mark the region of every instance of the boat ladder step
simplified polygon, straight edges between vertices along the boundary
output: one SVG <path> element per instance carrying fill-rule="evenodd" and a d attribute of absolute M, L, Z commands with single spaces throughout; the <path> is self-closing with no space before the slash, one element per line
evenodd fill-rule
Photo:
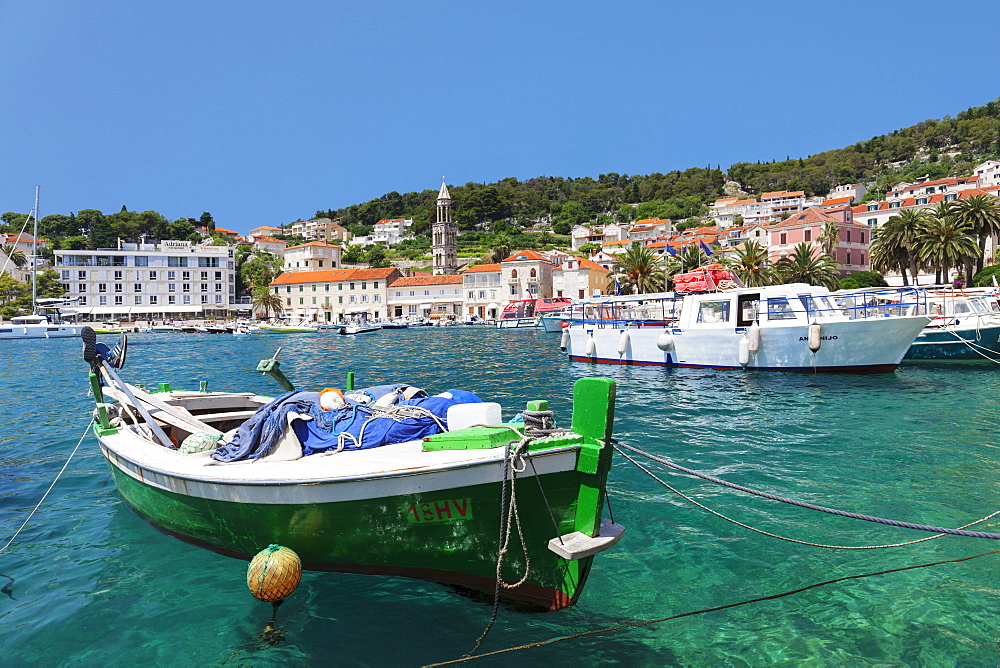
<path fill-rule="evenodd" d="M 599 534 L 593 538 L 579 531 L 570 533 L 550 540 L 548 544 L 549 550 L 561 557 L 568 560 L 577 560 L 594 555 L 609 548 L 619 541 L 625 531 L 625 527 L 608 519 L 602 519 Z"/>

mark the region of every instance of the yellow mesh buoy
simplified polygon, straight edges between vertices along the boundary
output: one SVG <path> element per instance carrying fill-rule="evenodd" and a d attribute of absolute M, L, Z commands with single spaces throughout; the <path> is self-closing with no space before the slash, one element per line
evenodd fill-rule
<path fill-rule="evenodd" d="M 300 582 L 302 570 L 301 560 L 294 551 L 286 547 L 272 544 L 254 556 L 249 565 L 247 573 L 247 584 L 253 596 L 260 600 L 270 602 L 280 601 L 290 595 L 296 588 Z"/>

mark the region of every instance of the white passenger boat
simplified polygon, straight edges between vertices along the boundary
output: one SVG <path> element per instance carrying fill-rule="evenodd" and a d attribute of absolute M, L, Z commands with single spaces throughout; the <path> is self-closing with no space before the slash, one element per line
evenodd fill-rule
<path fill-rule="evenodd" d="M 764 287 L 630 296 L 631 314 L 642 313 L 645 317 L 627 319 L 628 310 L 609 308 L 615 298 L 603 300 L 604 310 L 583 321 L 572 321 L 564 331 L 561 346 L 573 361 L 634 365 L 760 370 L 873 373 L 894 371 L 921 330 L 932 320 L 928 315 L 917 315 L 927 304 L 900 304 L 893 314 L 853 318 L 849 308 L 835 302 L 826 288 L 799 283 Z"/>

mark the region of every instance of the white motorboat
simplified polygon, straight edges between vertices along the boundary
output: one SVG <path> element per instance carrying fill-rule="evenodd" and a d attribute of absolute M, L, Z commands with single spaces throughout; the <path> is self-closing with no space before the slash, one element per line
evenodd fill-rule
<path fill-rule="evenodd" d="M 63 323 L 59 317 L 51 320 L 44 314 L 45 309 L 41 308 L 43 313 L 33 315 L 17 316 L 11 319 L 11 323 L 0 325 L 0 340 L 40 339 L 47 338 L 67 338 L 79 336 L 83 325 Z"/>
<path fill-rule="evenodd" d="M 378 331 L 381 327 L 376 324 L 360 323 L 351 323 L 341 327 L 339 333 L 343 335 L 353 335 Z"/>
<path fill-rule="evenodd" d="M 920 303 L 899 305 L 895 313 L 876 317 L 852 318 L 826 288 L 799 283 L 765 287 L 671 293 L 630 296 L 631 310 L 614 309 L 615 297 L 602 300 L 602 309 L 583 321 L 569 321 L 560 345 L 574 361 L 632 365 L 656 365 L 672 367 L 873 373 L 893 371 L 931 317 L 919 314 Z M 629 320 L 621 316 L 637 313 L 646 315 Z"/>
<path fill-rule="evenodd" d="M 319 327 L 315 325 L 304 322 L 298 324 L 266 323 L 260 325 L 260 331 L 270 333 L 314 333 L 319 331 Z"/>

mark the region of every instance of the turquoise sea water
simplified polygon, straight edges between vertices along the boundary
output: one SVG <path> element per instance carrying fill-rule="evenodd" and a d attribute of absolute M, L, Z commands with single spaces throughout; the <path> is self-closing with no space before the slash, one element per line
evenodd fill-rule
<path fill-rule="evenodd" d="M 354 338 L 331 334 L 230 336 L 165 334 L 133 335 L 124 377 L 132 382 L 196 389 L 198 380 L 208 380 L 211 388 L 278 393 L 275 383 L 252 370 L 280 345 L 282 368 L 299 387 L 342 386 L 346 371 L 356 371 L 359 385 L 401 381 L 431 389 L 466 388 L 504 405 L 506 420 L 529 399 L 546 398 L 568 424 L 572 383 L 584 375 L 606 375 L 618 380 L 617 438 L 726 480 L 828 506 L 921 523 L 958 527 L 997 510 L 1000 407 L 994 366 L 913 365 L 884 376 L 817 375 L 599 366 L 568 362 L 558 349 L 558 336 L 539 332 L 457 327 L 386 331 Z M 490 617 L 490 606 L 430 582 L 310 572 L 277 614 L 286 641 L 273 647 L 252 641 L 270 617 L 270 606 L 255 600 L 245 586 L 246 564 L 180 543 L 141 523 L 119 500 L 94 438 L 88 436 L 47 500 L 15 542 L 0 554 L 0 572 L 15 579 L 8 596 L 0 593 L 1 665 L 420 665 L 457 658 L 469 651 Z M 470 665 L 605 664 L 636 666 L 868 665 L 989 666 L 1000 664 L 1000 554 L 972 560 L 840 582 L 784 597 L 643 627 L 607 632 L 482 659 Z M 693 507 L 617 455 L 609 486 L 614 518 L 628 529 L 618 546 L 598 556 L 579 605 L 557 613 L 533 614 L 504 610 L 479 651 L 490 651 L 772 595 L 843 577 L 981 554 L 1000 547 L 997 541 L 946 537 L 900 548 L 850 551 L 807 547 L 756 534 Z M 0 417 L 0 546 L 4 545 L 46 490 L 84 431 L 92 408 L 78 341 L 3 342 L 0 387 L 8 409 Z M 799 540 L 840 545 L 876 545 L 913 540 L 931 535 L 814 513 L 659 470 L 657 475 L 681 492 L 743 523 Z M 975 528 L 998 533 L 1000 516 Z"/>

